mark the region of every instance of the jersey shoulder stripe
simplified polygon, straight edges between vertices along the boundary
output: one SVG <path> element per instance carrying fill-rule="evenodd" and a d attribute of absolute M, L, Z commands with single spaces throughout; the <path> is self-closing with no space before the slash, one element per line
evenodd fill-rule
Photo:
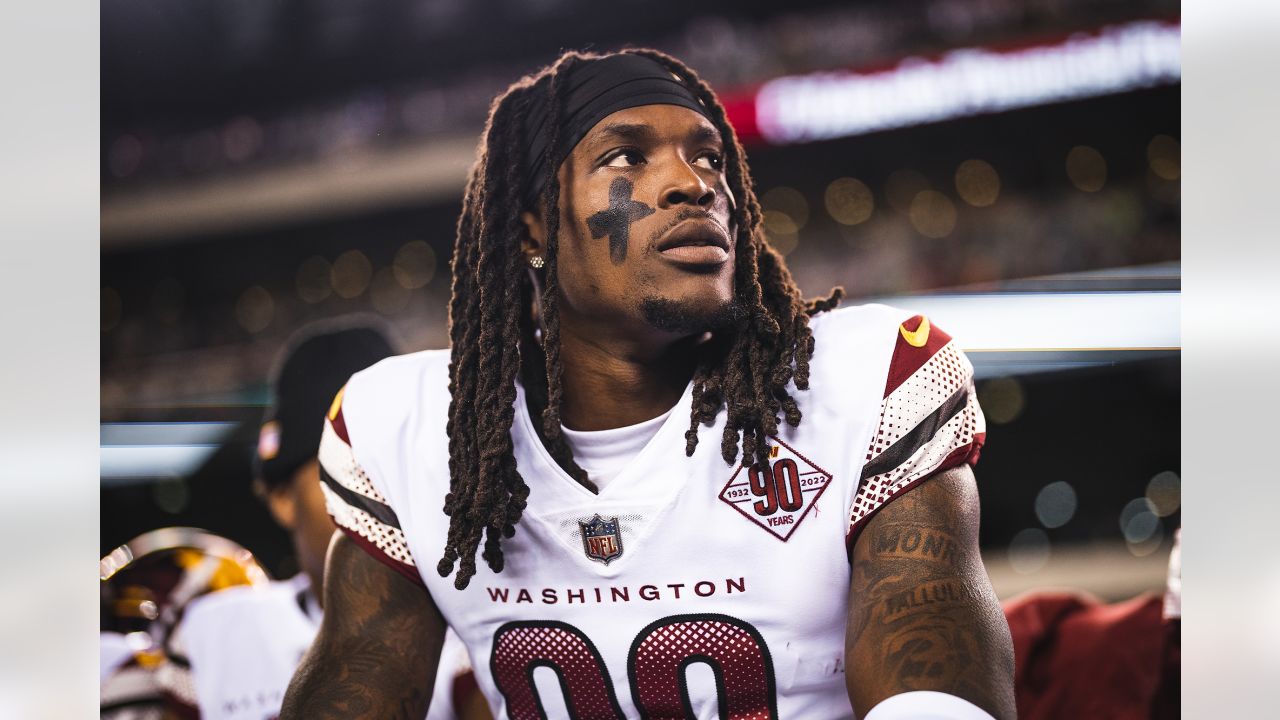
<path fill-rule="evenodd" d="M 345 388 L 339 394 L 326 418 L 319 451 L 321 470 L 321 487 L 325 497 L 327 510 L 341 531 L 377 559 L 420 586 L 424 585 L 411 553 L 397 514 L 356 458 L 350 442 L 341 405 Z"/>
<path fill-rule="evenodd" d="M 972 365 L 950 336 L 920 314 L 900 323 L 887 375 L 877 428 L 873 434 L 850 510 L 847 543 L 850 550 L 859 531 L 878 510 L 916 484 L 937 473 L 959 465 L 976 463 L 985 437 L 985 422 L 976 397 Z"/>
<path fill-rule="evenodd" d="M 932 325 L 925 315 L 916 315 L 902 323 L 898 328 L 898 336 L 896 341 L 885 388 L 884 397 L 888 396 L 910 378 L 926 363 L 951 341 L 951 336 L 941 329 Z"/>

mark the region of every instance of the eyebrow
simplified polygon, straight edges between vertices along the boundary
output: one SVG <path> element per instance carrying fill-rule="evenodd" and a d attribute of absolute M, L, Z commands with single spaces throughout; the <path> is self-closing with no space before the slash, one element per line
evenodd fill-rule
<path fill-rule="evenodd" d="M 697 143 L 718 144 L 723 144 L 720 132 L 716 129 L 705 125 L 700 124 L 688 135 L 689 139 Z"/>
<path fill-rule="evenodd" d="M 591 144 L 598 144 L 614 140 L 638 143 L 651 142 L 656 139 L 656 132 L 648 124 L 615 122 L 601 127 L 597 132 L 592 133 Z"/>
<path fill-rule="evenodd" d="M 638 123 L 614 122 L 603 126 L 592 133 L 588 143 L 593 146 L 607 143 L 613 141 L 618 141 L 642 144 L 656 142 L 658 138 L 656 131 L 648 124 Z M 686 137 L 688 141 L 698 144 L 722 144 L 722 139 L 718 130 L 707 125 L 698 124 Z"/>

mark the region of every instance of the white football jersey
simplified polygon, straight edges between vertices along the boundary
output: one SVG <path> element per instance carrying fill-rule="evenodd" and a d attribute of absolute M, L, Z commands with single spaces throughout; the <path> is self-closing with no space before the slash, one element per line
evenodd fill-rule
<path fill-rule="evenodd" d="M 198 598 L 186 609 L 175 636 L 175 643 L 189 662 L 201 719 L 206 720 L 268 720 L 279 715 L 284 692 L 303 655 L 311 645 L 319 624 L 318 608 L 306 609 L 308 582 L 303 574 L 289 580 L 273 582 L 265 587 L 246 586 L 229 588 Z"/>
<path fill-rule="evenodd" d="M 847 552 L 860 527 L 886 502 L 941 469 L 975 461 L 986 431 L 973 388 L 972 367 L 949 337 L 923 317 L 876 304 L 823 313 L 810 321 L 816 340 L 809 391 L 792 391 L 805 415 L 798 429 L 785 425 L 771 441 L 769 467 L 729 466 L 719 454 L 724 412 L 713 427 L 700 426 L 698 451 L 686 457 L 684 436 L 690 421 L 691 387 L 644 449 L 597 496 L 568 477 L 539 442 L 521 389 L 517 393 L 512 436 L 518 469 L 531 490 L 514 538 L 504 540 L 505 570 L 494 574 L 481 559 L 469 587 L 460 592 L 435 572 L 450 522 L 441 510 L 449 487 L 447 421 L 449 351 L 430 351 L 391 358 L 353 376 L 329 412 L 320 451 L 328 507 L 342 530 L 379 559 L 424 587 L 471 653 L 479 685 L 500 718 L 852 718 L 845 682 L 844 640 L 851 571 Z"/>
<path fill-rule="evenodd" d="M 322 615 L 305 575 L 300 574 L 289 580 L 273 582 L 265 587 L 233 587 L 198 598 L 186 610 L 174 638 L 174 645 L 189 663 L 195 698 L 202 720 L 270 720 L 278 717 L 285 691 L 301 659 L 314 640 Z M 456 720 L 452 692 L 456 675 L 469 670 L 469 661 L 459 640 L 451 632 L 446 634 L 431 706 L 425 720 Z"/>

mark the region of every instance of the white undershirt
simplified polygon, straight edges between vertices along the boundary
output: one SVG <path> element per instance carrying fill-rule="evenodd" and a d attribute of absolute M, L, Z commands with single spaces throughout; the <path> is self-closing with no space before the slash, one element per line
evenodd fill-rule
<path fill-rule="evenodd" d="M 649 442 L 670 415 L 671 409 L 659 416 L 634 425 L 598 431 L 575 431 L 562 426 L 562 431 L 577 464 L 584 470 L 598 489 L 603 490 Z"/>

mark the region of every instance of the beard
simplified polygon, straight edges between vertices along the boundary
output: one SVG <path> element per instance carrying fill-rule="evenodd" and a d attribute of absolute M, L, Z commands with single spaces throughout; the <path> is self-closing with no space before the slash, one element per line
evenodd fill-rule
<path fill-rule="evenodd" d="M 679 334 L 714 333 L 735 330 L 745 324 L 748 314 L 740 301 L 736 298 L 728 302 L 712 306 L 690 301 L 678 301 L 667 298 L 647 297 L 640 302 L 641 313 L 646 322 L 656 329 Z"/>

